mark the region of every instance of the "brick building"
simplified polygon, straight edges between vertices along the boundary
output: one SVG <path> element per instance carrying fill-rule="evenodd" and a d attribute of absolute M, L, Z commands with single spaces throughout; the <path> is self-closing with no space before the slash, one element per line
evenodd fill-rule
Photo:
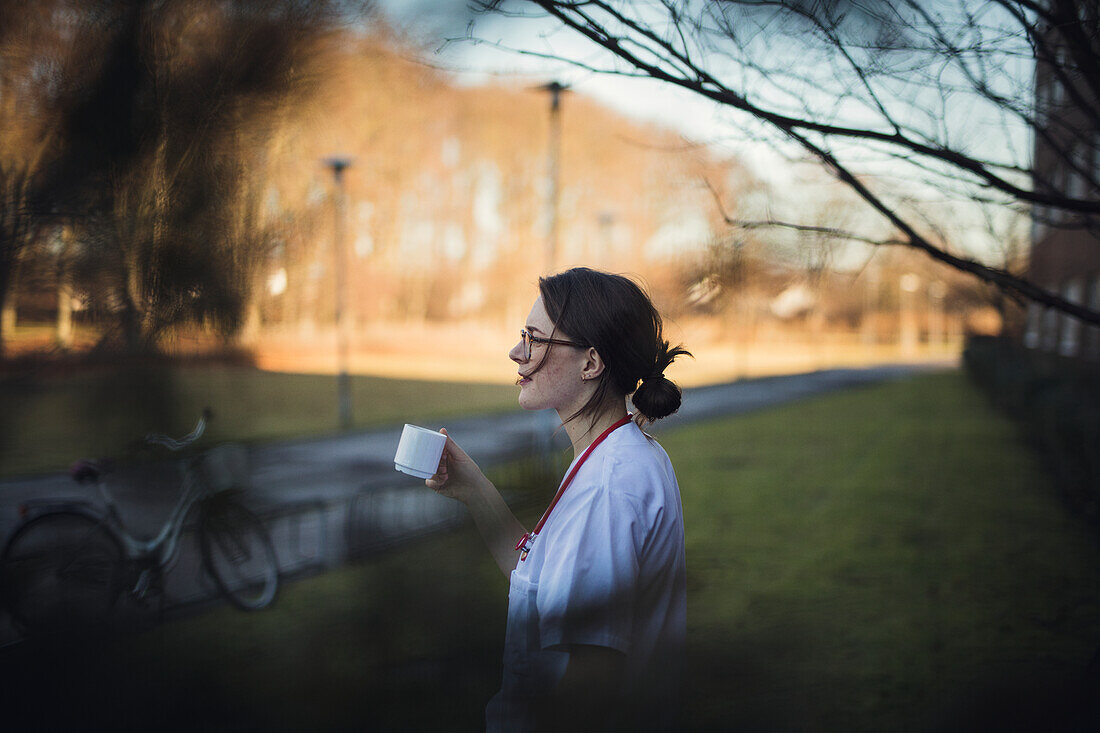
<path fill-rule="evenodd" d="M 1078 23 L 1052 26 L 1044 33 L 1048 58 L 1039 57 L 1036 67 L 1035 151 L 1032 175 L 1035 191 L 1076 200 L 1100 200 L 1100 96 L 1096 92 L 1095 67 L 1100 56 L 1096 6 L 1090 3 L 1081 3 L 1076 11 Z M 1100 311 L 1100 217 L 1053 206 L 1035 205 L 1032 210 L 1032 242 L 1028 275 L 1037 284 L 1062 295 L 1067 300 Z M 1100 329 L 1035 303 L 1030 305 L 1023 337 L 1024 346 L 1078 359 L 1100 360 Z M 1051 6 L 1063 5 L 1059 0 L 1049 0 Z"/>

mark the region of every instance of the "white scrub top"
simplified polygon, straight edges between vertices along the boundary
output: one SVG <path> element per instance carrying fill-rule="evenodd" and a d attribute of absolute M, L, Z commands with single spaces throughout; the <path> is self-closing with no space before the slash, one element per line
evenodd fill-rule
<path fill-rule="evenodd" d="M 683 524 L 679 489 L 671 463 L 663 448 L 631 422 L 613 431 L 589 456 L 550 515 L 527 556 L 511 574 L 502 688 L 486 708 L 487 730 L 513 732 L 533 729 L 532 708 L 539 698 L 552 692 L 565 671 L 570 644 L 607 646 L 625 654 L 625 677 L 619 683 L 630 710 L 625 714 L 654 728 L 671 727 L 676 711 L 686 627 L 686 574 Z"/>

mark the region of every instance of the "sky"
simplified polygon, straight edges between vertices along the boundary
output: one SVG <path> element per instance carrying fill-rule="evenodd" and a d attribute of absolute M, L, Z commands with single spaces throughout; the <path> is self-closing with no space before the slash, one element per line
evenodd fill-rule
<path fill-rule="evenodd" d="M 387 21 L 425 49 L 425 61 L 451 71 L 458 83 L 475 85 L 498 79 L 511 81 L 529 79 L 532 87 L 555 79 L 627 116 L 677 130 L 690 140 L 710 145 L 716 152 L 734 155 L 764 180 L 781 185 L 793 182 L 790 167 L 774 147 L 778 139 L 774 130 L 742 114 L 667 83 L 594 73 L 565 62 L 521 54 L 519 49 L 590 62 L 594 66 L 614 66 L 609 54 L 550 16 L 533 17 L 539 10 L 529 11 L 530 3 L 515 3 L 528 17 L 518 18 L 472 12 L 468 0 L 376 0 Z M 974 137 L 966 146 L 1000 143 L 1000 138 L 986 140 L 977 132 L 993 120 L 985 119 L 981 123 L 951 124 L 957 133 Z M 771 32 L 759 33 L 760 53 L 783 54 Z M 973 116 L 980 105 L 950 104 L 947 114 Z M 944 100 L 936 97 L 913 109 L 929 108 L 935 125 L 935 111 Z M 832 96 L 818 98 L 812 105 L 824 111 L 836 100 Z M 843 118 L 859 120 L 860 110 L 848 107 Z M 768 98 L 764 103 L 780 111 L 786 102 Z M 812 100 L 813 87 L 798 91 Z M 1027 151 L 1026 142 L 1015 140 L 1013 145 Z M 1032 70 L 1021 69 L 1018 74 L 1030 79 Z M 783 151 L 789 155 L 801 153 L 792 146 Z M 998 149 L 986 157 L 997 158 L 1004 150 Z M 770 136 L 770 143 L 752 137 Z M 796 51 L 793 62 L 801 58 Z"/>
<path fill-rule="evenodd" d="M 379 0 L 379 6 L 389 22 L 429 50 L 426 60 L 452 72 L 458 83 L 476 85 L 498 80 L 529 80 L 532 86 L 556 80 L 631 118 L 676 130 L 692 141 L 710 144 L 718 151 L 733 154 L 761 172 L 774 171 L 776 157 L 766 145 L 745 142 L 731 126 L 727 114 L 716 104 L 691 93 L 654 81 L 596 74 L 567 63 L 532 56 L 494 46 L 498 44 L 513 49 L 530 49 L 543 53 L 583 59 L 606 59 L 608 55 L 552 18 L 508 18 L 470 12 L 467 0 Z M 481 42 L 463 39 L 476 36 Z"/>
<path fill-rule="evenodd" d="M 555 79 L 627 116 L 677 130 L 691 141 L 707 144 L 719 154 L 735 157 L 776 192 L 788 192 L 797 210 L 798 201 L 819 191 L 820 177 L 796 166 L 776 148 L 777 135 L 762 124 L 692 93 L 662 82 L 593 73 L 568 63 L 519 53 L 518 49 L 590 62 L 594 66 L 611 66 L 609 55 L 551 17 L 515 18 L 473 13 L 465 0 L 377 0 L 389 23 L 426 50 L 425 61 L 451 71 L 458 83 L 475 85 L 498 79 L 513 83 L 527 79 L 533 87 Z M 1004 138 L 980 132 L 997 127 L 997 120 L 982 116 L 979 104 L 962 104 L 953 98 L 942 114 L 971 117 L 962 124 L 952 123 L 953 138 L 968 137 L 964 145 L 981 154 L 981 147 L 997 146 L 985 156 L 995 160 L 1005 153 Z M 951 238 L 975 256 L 997 258 L 981 213 L 957 209 L 948 217 L 961 228 Z M 919 173 L 886 160 L 870 167 L 863 161 L 864 172 L 877 172 L 884 183 L 900 185 L 906 193 L 926 197 L 931 203 L 942 197 L 936 186 L 922 188 Z M 884 224 L 884 220 L 867 210 L 862 230 L 874 237 Z M 761 53 L 784 54 L 775 44 L 774 32 L 760 33 Z M 934 111 L 949 100 L 937 96 L 911 108 L 933 110 L 930 124 L 937 125 Z M 1031 155 L 1027 140 L 1014 138 L 1011 148 L 1025 157 Z M 811 105 L 824 110 L 837 99 L 823 96 Z M 793 159 L 804 152 L 789 146 L 781 151 Z M 861 110 L 848 108 L 846 119 L 860 119 Z M 1030 80 L 1031 72 L 1024 68 L 1012 76 Z M 783 209 L 791 205 L 779 196 L 773 203 Z M 814 87 L 802 89 L 806 99 L 813 100 Z M 856 146 L 855 157 L 865 158 Z M 1026 159 L 1012 161 L 1026 166 Z M 783 102 L 767 100 L 773 106 Z"/>

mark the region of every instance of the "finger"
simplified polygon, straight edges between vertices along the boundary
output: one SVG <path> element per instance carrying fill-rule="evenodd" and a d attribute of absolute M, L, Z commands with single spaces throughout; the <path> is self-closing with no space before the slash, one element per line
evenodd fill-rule
<path fill-rule="evenodd" d="M 448 435 L 444 450 L 444 455 L 448 456 L 458 462 L 470 461 L 469 457 L 461 447 L 447 433 L 445 427 L 439 431 Z"/>
<path fill-rule="evenodd" d="M 445 443 L 443 455 L 445 456 L 451 453 L 457 459 L 461 450 L 453 438 L 451 438 L 446 428 L 440 428 L 440 432 L 447 436 L 446 442 Z"/>
<path fill-rule="evenodd" d="M 425 480 L 426 484 L 433 487 L 441 486 L 447 482 L 448 478 L 448 473 L 445 467 L 441 467 L 434 475 Z"/>
<path fill-rule="evenodd" d="M 448 478 L 447 461 L 445 451 L 441 458 L 435 474 L 431 477 L 425 480 L 425 483 L 432 488 L 436 488 L 445 484 Z"/>
<path fill-rule="evenodd" d="M 441 477 L 445 479 L 448 473 L 448 465 L 447 460 L 444 455 L 441 459 L 436 471 L 432 477 Z"/>

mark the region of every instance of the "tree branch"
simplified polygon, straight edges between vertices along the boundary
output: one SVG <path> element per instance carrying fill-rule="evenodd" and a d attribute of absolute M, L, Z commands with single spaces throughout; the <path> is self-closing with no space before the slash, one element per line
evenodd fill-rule
<path fill-rule="evenodd" d="M 888 205 L 843 164 L 830 150 L 808 138 L 807 132 L 829 137 L 872 141 L 906 149 L 918 155 L 947 164 L 975 176 L 977 180 L 1020 201 L 1052 206 L 1082 213 L 1100 213 L 1100 202 L 1059 196 L 1027 190 L 995 174 L 979 161 L 944 145 L 922 143 L 901 134 L 826 124 L 808 119 L 795 118 L 765 109 L 734 92 L 705 70 L 697 66 L 645 24 L 628 17 L 602 0 L 579 3 L 531 0 L 566 25 L 650 77 L 691 91 L 701 96 L 747 113 L 771 125 L 815 156 L 837 178 L 851 189 L 901 233 L 905 246 L 920 250 L 937 260 L 995 285 L 1005 291 L 1057 309 L 1089 323 L 1100 325 L 1100 313 L 1080 306 L 1004 270 L 952 254 L 928 241 L 892 207 Z M 630 39 L 632 43 L 646 49 L 648 56 L 670 59 L 674 70 L 679 66 L 689 69 L 691 75 L 673 73 L 666 66 L 643 60 L 588 12 L 588 8 L 596 8 L 637 36 Z"/>

